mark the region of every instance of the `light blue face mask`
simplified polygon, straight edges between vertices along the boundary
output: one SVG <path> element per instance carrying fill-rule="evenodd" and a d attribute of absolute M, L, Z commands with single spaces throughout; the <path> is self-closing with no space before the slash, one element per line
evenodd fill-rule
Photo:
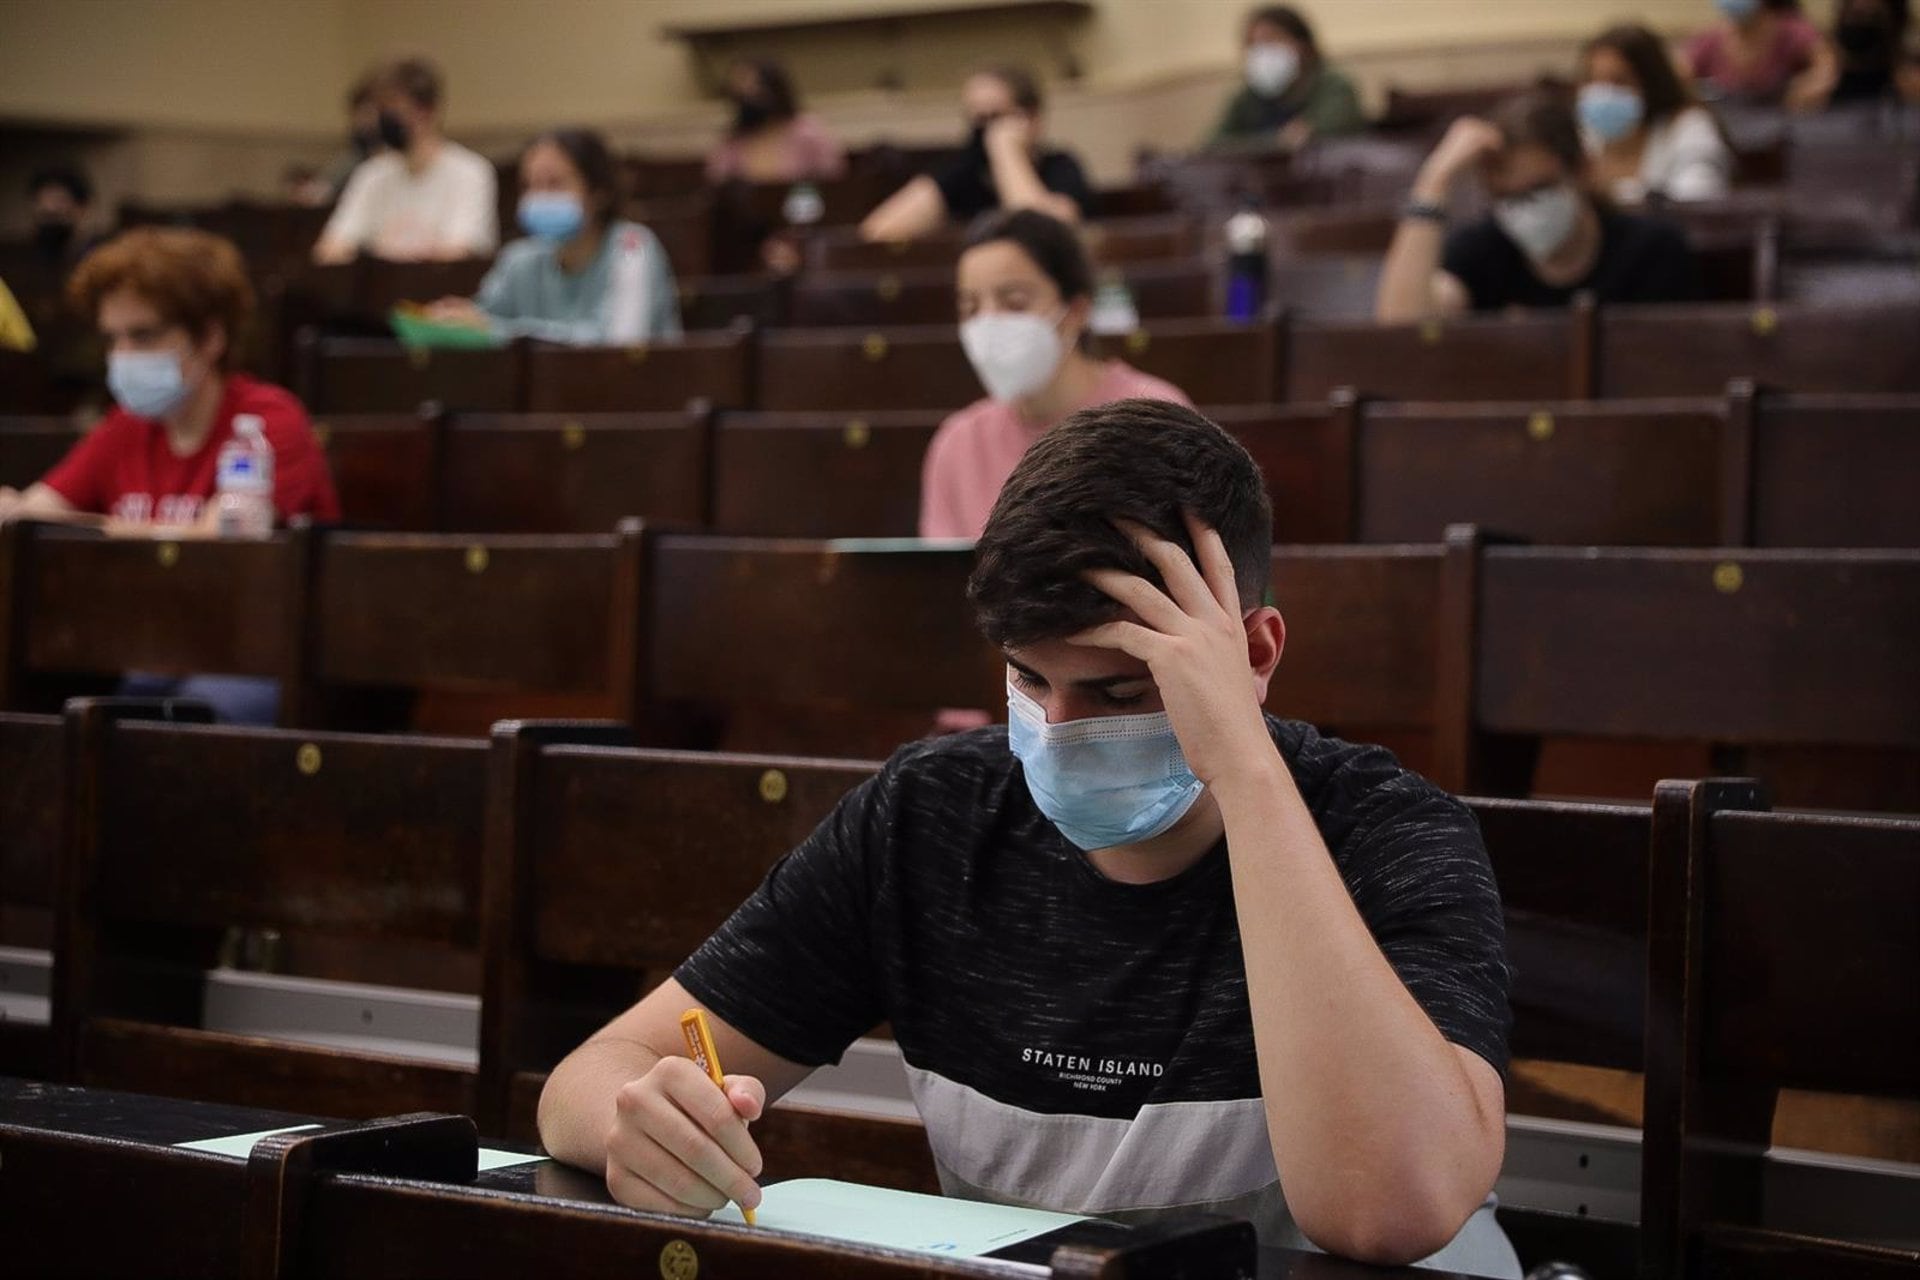
<path fill-rule="evenodd" d="M 1743 21 L 1757 12 L 1761 6 L 1761 0 L 1715 0 L 1716 6 L 1723 15 L 1736 22 Z"/>
<path fill-rule="evenodd" d="M 551 243 L 562 243 L 574 237 L 585 224 L 585 212 L 581 201 L 571 193 L 531 191 L 523 194 L 518 207 L 518 217 L 521 227 L 530 235 Z"/>
<path fill-rule="evenodd" d="M 1044 708 L 1009 684 L 1009 747 L 1021 763 L 1029 791 L 1044 816 L 1072 843 L 1084 850 L 1124 846 L 1153 838 L 1167 831 L 1189 811 L 1204 787 L 1189 769 L 1166 713 L 1087 718 L 1060 724 L 1048 724 Z"/>
<path fill-rule="evenodd" d="M 170 351 L 131 351 L 111 353 L 108 360 L 107 386 L 116 403 L 137 416 L 155 419 L 164 417 L 182 404 L 189 393 L 179 355 Z"/>
<path fill-rule="evenodd" d="M 1581 125 L 1603 142 L 1614 142 L 1626 137 L 1641 124 L 1644 114 L 1644 104 L 1639 94 L 1625 86 L 1596 82 L 1581 87 L 1577 100 L 1577 112 Z"/>

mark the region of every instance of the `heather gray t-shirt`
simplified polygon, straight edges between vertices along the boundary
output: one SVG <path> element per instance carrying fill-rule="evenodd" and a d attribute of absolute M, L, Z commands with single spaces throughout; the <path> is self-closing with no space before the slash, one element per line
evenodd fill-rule
<path fill-rule="evenodd" d="M 948 1194 L 1130 1219 L 1178 1208 L 1204 1208 L 1250 1218 L 1266 1244 L 1306 1246 L 1286 1207 L 1266 1127 L 1225 841 L 1180 875 L 1151 885 L 1127 885 L 1106 879 L 1034 806 L 1002 726 L 910 744 L 850 794 L 675 975 L 697 998 L 764 1048 L 803 1065 L 836 1062 L 849 1044 L 883 1020 L 891 1023 Z M 1390 964 L 1444 1036 L 1506 1070 L 1509 974 L 1498 891 L 1472 813 L 1377 747 L 1346 744 L 1297 721 L 1267 720 L 1357 908 Z M 1433 1262 L 1476 1274 L 1518 1277 L 1520 1268 L 1488 1204 Z"/>

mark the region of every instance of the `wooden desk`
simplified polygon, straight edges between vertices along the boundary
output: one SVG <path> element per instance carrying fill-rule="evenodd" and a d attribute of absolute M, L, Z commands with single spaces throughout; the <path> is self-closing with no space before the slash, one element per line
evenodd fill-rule
<path fill-rule="evenodd" d="M 342 1126 L 262 1140 L 248 1160 L 176 1150 L 172 1143 L 311 1123 L 308 1116 L 0 1078 L 0 1231 L 21 1274 L 102 1275 L 181 1272 L 310 1277 L 418 1274 L 437 1270 L 472 1276 L 652 1274 L 632 1269 L 677 1240 L 699 1254 L 702 1276 L 1053 1276 L 1143 1278 L 1167 1273 L 1174 1257 L 1191 1280 L 1249 1274 L 1229 1229 L 1137 1230 L 1138 1246 L 1058 1250 L 1050 1267 L 981 1259 L 959 1260 L 774 1237 L 742 1227 L 665 1218 L 612 1205 L 598 1179 L 550 1161 L 472 1174 L 472 1127 L 463 1117 L 413 1117 Z M 1374 1268 L 1290 1249 L 1257 1250 L 1257 1280 L 1448 1280 L 1448 1273 Z M 1207 1248 L 1221 1251 L 1218 1268 L 1195 1266 Z"/>

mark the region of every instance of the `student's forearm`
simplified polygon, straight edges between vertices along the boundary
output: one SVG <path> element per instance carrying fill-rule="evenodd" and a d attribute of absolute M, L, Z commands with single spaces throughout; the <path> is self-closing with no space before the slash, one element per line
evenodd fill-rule
<path fill-rule="evenodd" d="M 989 164 L 1002 209 L 1030 208 L 1052 213 L 1053 194 L 1040 179 L 1028 152 L 1022 146 L 1004 145 L 988 145 Z"/>
<path fill-rule="evenodd" d="M 1430 218 L 1402 218 L 1396 229 L 1383 265 L 1377 296 L 1376 321 L 1385 324 L 1408 323 L 1426 319 L 1433 311 L 1433 280 L 1440 266 L 1444 244 L 1444 228 Z"/>
<path fill-rule="evenodd" d="M 1445 226 L 1434 219 L 1403 217 L 1397 226 L 1383 265 L 1376 301 L 1376 320 L 1381 323 L 1408 323 L 1426 319 L 1435 310 L 1433 281 L 1440 267 L 1445 241 Z M 1410 194 L 1413 202 L 1445 207 L 1450 199 L 1454 179 L 1449 171 L 1436 171 L 1431 163 L 1420 171 Z"/>
<path fill-rule="evenodd" d="M 623 1085 L 646 1074 L 660 1059 L 660 1055 L 647 1045 L 631 1040 L 597 1036 L 587 1041 L 556 1066 L 544 1087 L 538 1105 L 538 1130 L 543 1147 L 556 1159 L 596 1173 L 606 1172 L 606 1139 L 615 1121 L 615 1099 Z"/>
<path fill-rule="evenodd" d="M 1487 1114 L 1461 1053 L 1443 1037 L 1391 968 L 1353 903 L 1278 752 L 1237 779 L 1224 779 L 1214 785 L 1227 830 L 1259 1072 L 1275 1159 L 1296 1221 L 1315 1244 L 1373 1262 L 1408 1263 L 1444 1246 L 1482 1201 L 1498 1171 L 1504 1117 Z"/>

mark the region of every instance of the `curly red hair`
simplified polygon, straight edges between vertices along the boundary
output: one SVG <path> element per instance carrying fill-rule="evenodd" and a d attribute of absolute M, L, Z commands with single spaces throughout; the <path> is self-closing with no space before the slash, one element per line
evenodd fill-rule
<path fill-rule="evenodd" d="M 68 299 L 79 313 L 95 317 L 102 299 L 125 288 L 146 300 L 167 322 L 180 325 L 197 339 L 203 339 L 216 322 L 227 338 L 220 366 L 231 368 L 254 308 L 254 295 L 240 253 L 230 241 L 202 230 L 171 227 L 140 227 L 125 232 L 86 254 L 67 284 Z"/>

